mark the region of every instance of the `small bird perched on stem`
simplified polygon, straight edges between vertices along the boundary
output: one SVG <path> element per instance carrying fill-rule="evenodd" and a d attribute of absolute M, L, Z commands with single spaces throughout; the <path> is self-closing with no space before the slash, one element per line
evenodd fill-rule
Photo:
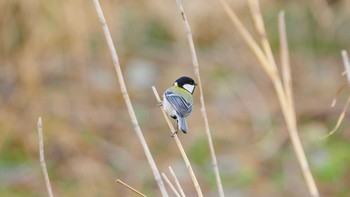
<path fill-rule="evenodd" d="M 176 80 L 173 85 L 164 92 L 162 105 L 165 112 L 172 118 L 177 120 L 178 125 L 177 129 L 173 135 L 177 133 L 180 129 L 183 133 L 187 133 L 188 129 L 187 124 L 185 119 L 192 111 L 193 104 L 193 100 L 192 95 L 194 91 L 197 84 L 195 82 L 191 77 L 183 76 Z"/>

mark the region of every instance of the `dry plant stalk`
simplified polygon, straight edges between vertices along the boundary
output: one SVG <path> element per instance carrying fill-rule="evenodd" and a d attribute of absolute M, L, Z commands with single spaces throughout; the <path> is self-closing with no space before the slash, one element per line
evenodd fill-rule
<path fill-rule="evenodd" d="M 350 63 L 348 55 L 346 51 L 344 50 L 342 50 L 341 53 L 343 61 L 344 66 L 346 71 L 347 81 L 348 79 L 348 84 L 350 84 Z"/>
<path fill-rule="evenodd" d="M 309 191 L 310 195 L 314 197 L 318 197 L 319 193 L 307 161 L 297 130 L 297 126 L 291 87 L 291 80 L 287 79 L 291 76 L 290 72 L 288 56 L 284 55 L 283 58 L 282 69 L 284 84 L 283 84 L 280 76 L 277 70 L 277 67 L 273 57 L 270 45 L 267 38 L 262 16 L 260 10 L 259 2 L 256 0 L 250 0 L 249 3 L 257 30 L 261 37 L 261 42 L 263 47 L 263 51 L 243 25 L 226 0 L 218 0 L 221 5 L 232 22 L 234 24 L 245 41 L 254 53 L 263 68 L 272 81 L 280 103 L 281 107 L 287 126 L 289 135 L 296 155 Z M 281 35 L 281 39 L 284 39 L 282 45 L 284 53 L 288 53 L 287 46 L 287 42 L 286 40 L 283 14 L 281 14 L 279 21 Z"/>
<path fill-rule="evenodd" d="M 172 190 L 176 196 L 177 197 L 181 197 L 179 193 L 174 186 L 163 172 L 162 175 L 162 176 L 165 181 L 169 186 Z"/>
<path fill-rule="evenodd" d="M 169 170 L 174 180 L 181 195 L 181 197 L 186 197 L 186 196 L 180 184 L 180 183 L 177 178 L 174 172 L 170 166 L 169 165 Z"/>
<path fill-rule="evenodd" d="M 282 76 L 284 88 L 286 92 L 286 96 L 288 100 L 290 107 L 291 105 L 290 110 L 292 110 L 292 113 L 295 114 L 294 99 L 292 87 L 292 82 L 290 64 L 289 52 L 287 38 L 286 32 L 285 17 L 285 12 L 280 10 L 278 18 L 278 23 L 280 39 L 280 50 L 281 58 Z"/>
<path fill-rule="evenodd" d="M 137 119 L 127 91 L 120 65 L 117 53 L 113 43 L 113 41 L 101 7 L 98 0 L 93 0 L 96 10 L 104 32 L 105 36 L 111 55 L 113 59 L 114 66 L 118 79 L 122 94 L 128 110 L 134 129 L 146 155 L 147 159 L 159 188 L 163 196 L 168 197 L 168 195 L 155 162 L 152 156 L 142 132 Z"/>
<path fill-rule="evenodd" d="M 225 197 L 224 192 L 222 184 L 219 170 L 216 156 L 212 138 L 209 126 L 209 122 L 207 117 L 204 99 L 202 86 L 200 74 L 199 69 L 199 65 L 197 57 L 193 40 L 191 29 L 186 16 L 181 0 L 176 0 L 176 2 L 180 11 L 184 25 L 189 45 L 191 51 L 191 55 L 193 63 L 194 70 L 198 84 L 200 97 L 201 109 L 202 116 L 204 120 L 205 124 L 206 136 L 207 136 L 209 148 L 211 156 L 212 164 L 218 188 L 219 196 L 221 197 Z"/>
<path fill-rule="evenodd" d="M 344 107 L 341 114 L 340 115 L 335 126 L 327 135 L 322 137 L 321 139 L 325 139 L 334 134 L 339 127 L 343 120 L 345 116 L 346 111 L 350 103 L 350 96 L 348 96 L 348 98 Z M 350 63 L 348 55 L 346 51 L 342 49 L 341 53 L 345 69 L 345 73 L 347 77 L 348 85 L 346 86 L 349 86 L 350 84 Z M 336 97 L 338 96 L 345 86 L 343 86 L 338 92 Z M 333 100 L 332 107 L 334 106 L 336 102 L 336 98 Z"/>
<path fill-rule="evenodd" d="M 37 126 L 39 142 L 40 160 L 40 164 L 44 175 L 46 186 L 48 193 L 49 197 L 54 197 L 52 190 L 52 189 L 49 178 L 46 166 L 46 164 L 44 156 L 43 136 L 42 121 L 41 117 L 38 118 Z"/>
<path fill-rule="evenodd" d="M 241 35 L 244 40 L 251 49 L 260 62 L 263 68 L 268 75 L 271 79 L 275 79 L 276 77 L 276 73 L 274 72 L 269 64 L 265 55 L 257 43 L 249 33 L 245 27 L 243 25 L 240 20 L 235 13 L 231 8 L 227 2 L 226 0 L 218 0 L 220 4 L 223 8 L 225 12 L 228 16 L 233 24 L 237 29 Z"/>
<path fill-rule="evenodd" d="M 144 197 L 148 197 L 137 190 L 127 184 L 119 179 L 117 179 L 116 182 L 119 183 L 127 188 L 140 196 Z"/>
<path fill-rule="evenodd" d="M 350 96 L 349 96 L 343 109 L 341 114 L 340 115 L 334 128 L 325 136 L 321 137 L 321 139 L 325 139 L 334 134 L 341 124 L 345 116 L 346 111 L 350 103 Z"/>
<path fill-rule="evenodd" d="M 199 197 L 203 197 L 203 195 L 199 184 L 192 168 L 185 151 L 181 143 L 170 120 L 168 116 L 162 107 L 161 106 L 161 110 L 171 131 L 172 135 L 175 140 L 176 143 L 185 162 L 186 167 L 189 173 L 194 184 L 196 190 Z M 152 89 L 157 101 L 160 103 L 162 102 L 156 89 L 153 85 L 152 88 Z"/>

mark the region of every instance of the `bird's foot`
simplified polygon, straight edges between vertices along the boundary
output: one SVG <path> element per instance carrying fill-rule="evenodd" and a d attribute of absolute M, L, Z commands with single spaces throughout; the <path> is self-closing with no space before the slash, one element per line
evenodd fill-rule
<path fill-rule="evenodd" d="M 157 107 L 159 107 L 163 106 L 163 102 L 159 102 L 157 105 Z"/>
<path fill-rule="evenodd" d="M 171 137 L 174 137 L 176 134 L 177 136 L 178 130 L 175 130 L 171 135 Z"/>

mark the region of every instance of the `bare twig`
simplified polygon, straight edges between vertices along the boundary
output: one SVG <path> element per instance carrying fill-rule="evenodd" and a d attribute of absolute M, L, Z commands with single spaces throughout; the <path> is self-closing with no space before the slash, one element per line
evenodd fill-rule
<path fill-rule="evenodd" d="M 169 170 L 171 174 L 172 175 L 174 180 L 181 195 L 181 197 L 186 197 L 186 196 L 180 184 L 180 183 L 177 178 L 174 172 L 170 166 L 169 165 Z"/>
<path fill-rule="evenodd" d="M 148 147 L 147 143 L 143 135 L 137 119 L 127 91 L 122 72 L 120 66 L 117 53 L 113 43 L 113 41 L 108 28 L 103 12 L 98 0 L 93 0 L 96 10 L 104 32 L 111 55 L 113 59 L 114 66 L 119 82 L 122 94 L 125 102 L 135 131 L 146 155 L 147 159 L 159 188 L 163 196 L 167 197 L 168 195 L 155 162 Z"/>
<path fill-rule="evenodd" d="M 226 0 L 218 0 L 229 17 L 238 30 L 241 35 L 253 52 L 272 81 L 280 103 L 281 107 L 287 126 L 290 138 L 302 172 L 311 196 L 318 197 L 319 193 L 307 161 L 297 130 L 297 126 L 294 109 L 293 110 L 291 94 L 287 94 L 284 86 L 283 85 L 275 64 L 273 60 L 271 49 L 267 41 L 265 29 L 263 26 L 263 21 L 260 10 L 259 3 L 255 0 L 250 0 L 250 4 L 252 8 L 254 20 L 255 20 L 257 30 L 261 36 L 264 52 L 254 40 L 231 8 L 228 4 Z"/>
<path fill-rule="evenodd" d="M 144 197 L 148 197 L 147 196 L 138 191 L 124 182 L 119 179 L 117 179 L 116 182 L 119 183 L 124 186 L 127 187 L 127 188 L 140 196 Z"/>
<path fill-rule="evenodd" d="M 40 164 L 44 175 L 46 186 L 48 193 L 49 197 L 54 197 L 51 186 L 47 170 L 44 155 L 43 137 L 42 120 L 40 116 L 38 119 L 37 126 L 39 142 L 40 160 Z"/>
<path fill-rule="evenodd" d="M 222 184 L 219 170 L 216 156 L 212 138 L 209 126 L 209 122 L 207 117 L 205 105 L 201 80 L 199 69 L 199 65 L 196 53 L 192 35 L 191 29 L 186 16 L 181 0 L 176 0 L 176 2 L 181 13 L 182 19 L 184 24 L 188 42 L 190 47 L 192 60 L 193 61 L 194 71 L 199 85 L 199 89 L 201 106 L 201 111 L 205 124 L 205 128 L 209 146 L 211 156 L 212 164 L 218 188 L 219 196 L 221 197 L 225 197 L 224 192 Z"/>
<path fill-rule="evenodd" d="M 169 186 L 172 190 L 176 196 L 177 197 L 181 197 L 179 193 L 174 186 L 163 172 L 162 175 L 162 176 L 165 181 Z"/>
<path fill-rule="evenodd" d="M 188 170 L 195 187 L 196 190 L 199 197 L 203 197 L 203 195 L 199 184 L 192 168 L 185 151 L 181 143 L 169 118 L 163 108 L 161 108 L 163 114 L 169 127 L 177 145 L 184 160 L 186 165 L 186 167 Z M 157 91 L 155 87 L 153 86 L 152 85 L 152 89 L 156 98 L 156 99 L 160 104 L 161 100 Z"/>

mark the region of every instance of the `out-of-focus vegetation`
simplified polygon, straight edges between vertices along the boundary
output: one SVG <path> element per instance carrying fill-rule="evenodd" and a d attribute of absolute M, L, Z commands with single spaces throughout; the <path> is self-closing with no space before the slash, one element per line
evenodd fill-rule
<path fill-rule="evenodd" d="M 70 1 L 34 0 L 1 0 L 0 6 L 0 196 L 47 196 L 44 181 L 39 163 L 36 123 L 38 116 L 43 117 L 46 160 L 54 193 L 59 196 L 133 196 L 126 189 L 114 182 L 117 177 L 150 196 L 159 196 L 159 192 L 139 142 L 132 128 L 113 68 L 111 58 L 99 23 L 92 2 L 83 0 Z M 269 80 L 258 65 L 257 61 L 227 18 L 216 1 L 183 1 L 193 31 L 202 77 L 208 115 L 226 196 L 307 196 L 308 192 L 293 151 L 290 146 L 288 136 L 276 96 Z M 277 13 L 283 8 L 286 13 L 287 32 L 290 48 L 296 109 L 301 137 L 309 162 L 322 196 L 349 196 L 350 177 L 349 120 L 345 119 L 340 129 L 328 139 L 320 140 L 335 124 L 348 94 L 347 90 L 341 95 L 335 109 L 329 106 L 337 91 L 346 81 L 341 75 L 343 68 L 340 53 L 342 49 L 350 50 L 350 2 L 345 0 L 295 1 L 274 1 L 268 0 L 261 3 L 270 41 L 277 58 L 279 51 L 277 24 Z M 194 76 L 190 55 L 181 19 L 174 1 L 111 1 L 101 1 L 119 55 L 127 86 L 143 132 L 160 171 L 168 173 L 168 165 L 172 166 L 188 196 L 195 196 L 195 191 L 180 155 L 159 110 L 150 87 L 155 84 L 159 91 L 164 91 L 178 77 L 184 75 Z M 189 156 L 205 196 L 217 196 L 217 192 L 200 110 L 198 94 L 194 93 L 195 108 L 188 120 L 190 133 L 179 135 Z M 249 29 L 254 29 L 246 1 L 231 1 L 232 6 Z"/>

